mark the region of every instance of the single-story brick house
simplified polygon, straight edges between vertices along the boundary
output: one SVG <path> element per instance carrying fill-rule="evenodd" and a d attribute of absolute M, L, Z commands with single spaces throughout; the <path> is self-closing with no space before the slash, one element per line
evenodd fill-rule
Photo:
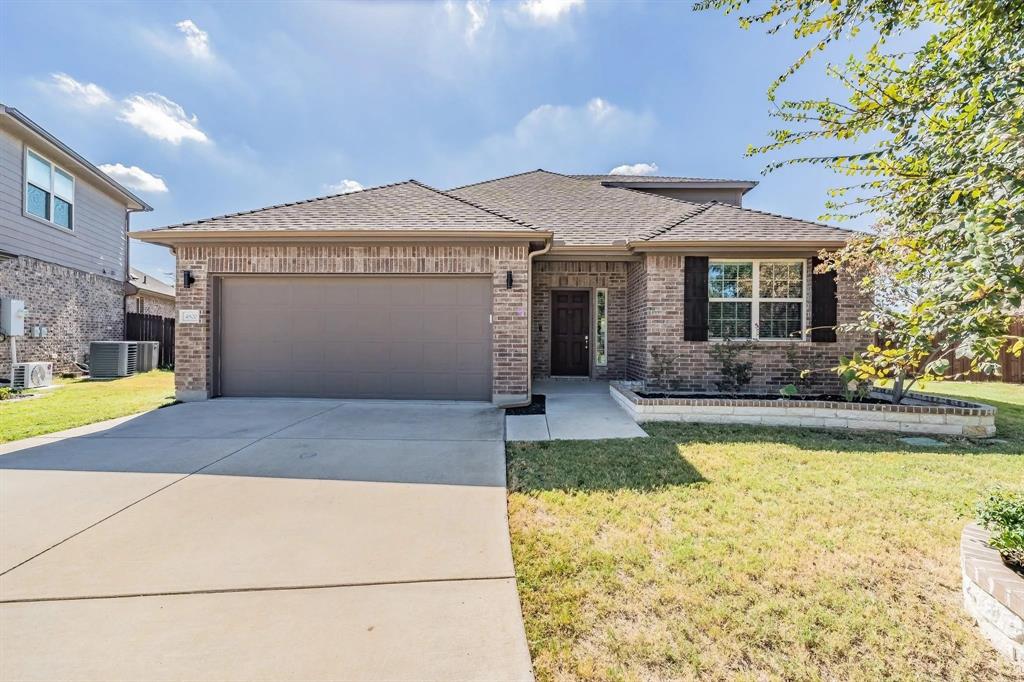
<path fill-rule="evenodd" d="M 125 313 L 137 313 L 171 318 L 175 317 L 175 290 L 173 286 L 152 275 L 131 266 L 126 288 L 125 305 Z"/>
<path fill-rule="evenodd" d="M 869 303 L 848 277 L 813 274 L 813 259 L 820 250 L 842 247 L 852 233 L 838 228 L 742 208 L 742 196 L 756 183 L 671 177 L 573 176 L 540 170 L 443 191 L 410 181 L 131 234 L 133 238 L 172 247 L 177 257 L 177 389 L 180 400 L 220 396 L 298 396 L 491 400 L 504 406 L 529 399 L 532 377 L 575 376 L 599 379 L 667 379 L 683 390 L 709 390 L 720 373 L 709 349 L 723 336 L 756 338 L 754 390 L 771 389 L 792 381 L 787 348 L 806 366 L 829 367 L 863 340 L 834 332 L 835 325 L 851 321 Z M 824 371 L 815 380 L 834 389 L 837 378 Z"/>

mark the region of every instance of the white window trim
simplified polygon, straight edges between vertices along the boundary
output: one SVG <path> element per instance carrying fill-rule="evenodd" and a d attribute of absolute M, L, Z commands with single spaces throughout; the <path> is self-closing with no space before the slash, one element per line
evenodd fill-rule
<path fill-rule="evenodd" d="M 608 288 L 596 288 L 594 298 L 594 336 L 595 340 L 594 349 L 594 362 L 595 366 L 604 367 L 608 366 L 608 330 L 607 321 L 609 309 Z M 602 295 L 604 296 L 606 325 L 603 340 L 603 348 L 598 346 L 598 343 L 601 339 L 599 332 L 600 319 L 598 313 L 599 309 L 598 304 L 598 298 Z M 602 362 L 601 358 L 603 353 L 604 358 Z"/>
<path fill-rule="evenodd" d="M 23 161 L 23 215 L 65 232 L 74 232 L 75 222 L 77 213 L 75 199 L 77 187 L 77 181 L 73 173 L 53 162 L 49 157 L 26 145 Z M 32 154 L 50 165 L 50 188 L 43 188 L 49 195 L 49 218 L 38 216 L 28 210 L 28 189 L 29 181 L 28 174 L 29 154 Z M 54 221 L 54 197 L 59 197 L 71 206 L 70 224 L 66 227 Z M 55 178 L 58 170 L 66 175 L 71 179 L 72 187 L 72 196 L 68 197 L 56 191 Z"/>
<path fill-rule="evenodd" d="M 752 297 L 740 298 L 721 298 L 709 297 L 709 307 L 711 302 L 749 302 L 751 306 L 751 340 L 760 341 L 766 341 L 797 342 L 807 340 L 807 299 L 808 287 L 806 258 L 714 258 L 708 261 L 709 268 L 716 263 L 752 263 L 753 270 L 752 277 Z M 788 338 L 769 337 L 764 339 L 760 339 L 759 303 L 767 303 L 780 302 L 790 303 L 797 302 L 801 303 L 800 318 L 800 335 Z M 798 298 L 788 298 L 760 297 L 760 267 L 761 263 L 778 263 L 801 264 L 801 282 L 802 296 Z M 722 341 L 722 337 L 709 337 L 709 340 Z"/>

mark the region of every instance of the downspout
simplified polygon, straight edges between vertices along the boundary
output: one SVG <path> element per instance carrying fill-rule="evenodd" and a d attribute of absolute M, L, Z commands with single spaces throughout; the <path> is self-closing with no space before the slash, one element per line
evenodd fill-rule
<path fill-rule="evenodd" d="M 130 208 L 125 211 L 125 250 L 124 263 L 122 304 L 121 308 L 122 326 L 122 339 L 128 341 L 127 336 L 127 299 L 128 297 L 127 288 L 130 281 L 130 262 L 129 258 L 130 240 L 129 234 L 130 230 L 130 222 L 131 210 Z"/>
<path fill-rule="evenodd" d="M 533 344 L 532 307 L 532 285 L 533 263 L 535 257 L 548 253 L 552 247 L 553 240 L 548 240 L 542 249 L 529 252 L 528 257 L 527 313 L 528 338 L 527 345 L 527 396 L 524 402 L 502 405 L 504 409 L 510 408 L 525 407 L 531 404 L 532 400 L 532 348 Z"/>

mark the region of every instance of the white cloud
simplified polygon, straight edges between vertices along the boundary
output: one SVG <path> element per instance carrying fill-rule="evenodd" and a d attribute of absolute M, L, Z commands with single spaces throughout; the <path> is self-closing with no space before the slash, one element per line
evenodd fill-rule
<path fill-rule="evenodd" d="M 72 97 L 75 104 L 94 107 L 108 104 L 112 101 L 109 95 L 99 86 L 93 83 L 81 83 L 65 73 L 52 73 L 53 86 L 62 92 Z"/>
<path fill-rule="evenodd" d="M 619 165 L 609 171 L 609 175 L 651 175 L 657 172 L 658 168 L 657 163 L 642 163 Z"/>
<path fill-rule="evenodd" d="M 210 141 L 208 137 L 198 126 L 198 118 L 193 114 L 190 118 L 181 106 L 156 92 L 145 95 L 135 95 L 124 100 L 119 119 L 137 128 L 151 137 L 178 145 L 185 139 L 203 143 Z"/>
<path fill-rule="evenodd" d="M 541 167 L 562 172 L 584 172 L 588 168 L 605 166 L 609 159 L 632 155 L 650 140 L 655 128 L 655 120 L 650 114 L 622 108 L 600 97 L 596 97 L 578 105 L 544 104 L 535 108 L 520 119 L 510 131 L 489 136 L 460 163 L 467 177 L 492 177 L 506 173 Z"/>
<path fill-rule="evenodd" d="M 120 163 L 114 164 L 102 164 L 98 167 L 113 179 L 127 188 L 147 192 L 163 193 L 168 192 L 168 188 L 162 177 L 151 174 L 136 166 L 125 166 Z"/>
<path fill-rule="evenodd" d="M 585 0 L 522 0 L 519 5 L 519 11 L 531 18 L 534 22 L 542 24 L 552 24 L 557 22 L 575 8 L 582 8 Z"/>
<path fill-rule="evenodd" d="M 467 0 L 459 6 L 452 0 L 448 0 L 444 5 L 450 21 L 454 26 L 462 30 L 467 45 L 473 45 L 479 32 L 487 23 L 489 7 L 489 0 Z"/>
<path fill-rule="evenodd" d="M 325 188 L 330 194 L 344 194 L 359 191 L 364 189 L 363 185 L 355 180 L 348 179 L 344 179 L 337 183 L 326 185 Z"/>
<path fill-rule="evenodd" d="M 186 19 L 177 23 L 176 26 L 180 32 L 184 34 L 186 48 L 191 55 L 198 59 L 210 59 L 212 55 L 209 43 L 209 36 L 207 32 L 202 30 L 190 19 Z"/>

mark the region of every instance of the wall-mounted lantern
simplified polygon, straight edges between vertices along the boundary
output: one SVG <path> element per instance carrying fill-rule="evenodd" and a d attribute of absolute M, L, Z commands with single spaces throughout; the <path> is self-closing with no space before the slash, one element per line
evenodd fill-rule
<path fill-rule="evenodd" d="M 191 287 L 191 285 L 195 283 L 195 278 L 192 274 L 191 270 L 183 270 L 183 287 L 187 289 Z"/>
<path fill-rule="evenodd" d="M 506 289 L 513 289 L 513 274 L 511 270 L 506 272 Z"/>

